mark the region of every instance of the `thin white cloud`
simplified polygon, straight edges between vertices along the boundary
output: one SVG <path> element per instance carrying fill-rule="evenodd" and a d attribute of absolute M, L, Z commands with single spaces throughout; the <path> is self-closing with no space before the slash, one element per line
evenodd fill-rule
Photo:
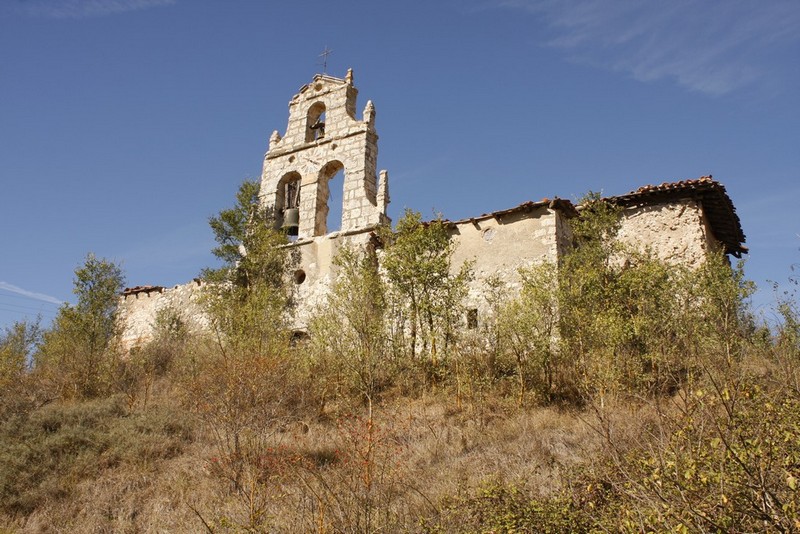
<path fill-rule="evenodd" d="M 639 0 L 494 0 L 494 6 L 524 10 L 544 20 L 553 34 L 545 44 L 564 50 L 572 59 L 612 70 L 627 72 L 639 81 L 670 79 L 689 89 L 712 95 L 721 95 L 781 74 L 771 61 L 773 55 L 788 54 L 800 43 L 800 3 L 795 0 L 730 0 L 723 2 L 709 2 L 705 0 L 675 0 L 668 2 L 643 2 Z"/>
<path fill-rule="evenodd" d="M 53 297 L 45 294 L 29 291 L 9 283 L 0 280 L 0 289 L 21 295 L 32 299 L 59 305 L 63 304 L 65 302 Z"/>
<path fill-rule="evenodd" d="M 31 15 L 52 18 L 78 18 L 93 17 L 138 10 L 167 5 L 174 4 L 176 0 L 20 0 L 20 8 Z"/>

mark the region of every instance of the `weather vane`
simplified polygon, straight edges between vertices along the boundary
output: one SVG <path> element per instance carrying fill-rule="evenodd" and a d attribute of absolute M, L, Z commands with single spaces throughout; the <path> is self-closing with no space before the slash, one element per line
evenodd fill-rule
<path fill-rule="evenodd" d="M 323 51 L 318 57 L 322 58 L 322 59 L 321 63 L 317 63 L 318 65 L 322 65 L 323 69 L 323 74 L 327 74 L 327 63 L 328 57 L 333 51 L 329 49 L 328 48 L 326 44 Z"/>

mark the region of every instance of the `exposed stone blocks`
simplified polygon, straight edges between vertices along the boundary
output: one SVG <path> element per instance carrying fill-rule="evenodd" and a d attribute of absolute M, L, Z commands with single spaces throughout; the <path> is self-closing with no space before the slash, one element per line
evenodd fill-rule
<path fill-rule="evenodd" d="M 202 287 L 198 281 L 157 292 L 127 295 L 120 298 L 119 309 L 119 322 L 123 328 L 120 338 L 123 347 L 128 350 L 144 344 L 151 341 L 156 330 L 156 323 L 159 312 L 166 310 L 176 313 L 190 331 L 195 332 L 207 331 L 210 326 L 208 318 L 204 313 L 199 300 L 202 294 Z"/>
<path fill-rule="evenodd" d="M 293 98 L 289 106 L 290 117 L 285 135 L 273 134 L 265 157 L 262 178 L 262 200 L 265 206 L 274 210 L 280 226 L 283 211 L 286 207 L 279 189 L 282 179 L 290 173 L 295 172 L 301 175 L 299 238 L 310 238 L 327 234 L 330 230 L 326 224 L 330 194 L 328 181 L 340 170 L 344 171 L 341 231 L 348 232 L 366 228 L 387 220 L 385 206 L 377 202 L 376 166 L 378 137 L 374 129 L 375 109 L 371 102 L 367 103 L 361 122 L 355 116 L 357 90 L 352 84 L 352 73 L 348 72 L 345 80 L 319 74 Z M 317 126 L 324 117 L 324 136 Z"/>
<path fill-rule="evenodd" d="M 628 208 L 623 211 L 620 229 L 617 236 L 620 241 L 641 249 L 648 248 L 656 257 L 673 264 L 682 264 L 693 268 L 699 267 L 711 251 L 719 250 L 719 245 L 711 233 L 701 207 L 697 201 L 685 199 L 656 204 Z"/>

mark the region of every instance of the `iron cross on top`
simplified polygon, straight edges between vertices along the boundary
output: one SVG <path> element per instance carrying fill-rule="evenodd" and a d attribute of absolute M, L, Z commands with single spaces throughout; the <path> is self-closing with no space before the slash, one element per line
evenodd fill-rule
<path fill-rule="evenodd" d="M 323 51 L 318 57 L 322 58 L 322 60 L 321 64 L 323 67 L 323 74 L 326 74 L 327 66 L 327 61 L 328 57 L 333 51 L 329 49 L 326 45 Z"/>

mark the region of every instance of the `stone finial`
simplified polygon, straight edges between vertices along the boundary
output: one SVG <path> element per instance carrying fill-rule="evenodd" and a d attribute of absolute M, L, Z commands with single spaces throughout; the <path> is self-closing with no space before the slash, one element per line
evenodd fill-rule
<path fill-rule="evenodd" d="M 375 108 L 371 100 L 368 100 L 364 109 L 363 114 L 363 121 L 372 126 L 374 125 L 375 116 L 376 112 L 375 113 Z"/>
<path fill-rule="evenodd" d="M 387 207 L 390 202 L 389 189 L 389 179 L 387 170 L 381 170 L 379 174 L 379 180 L 377 194 L 377 199 L 378 207 L 384 215 Z"/>
<path fill-rule="evenodd" d="M 271 148 L 277 144 L 281 139 L 281 135 L 279 134 L 278 130 L 274 130 L 269 139 L 269 144 L 270 148 Z"/>
<path fill-rule="evenodd" d="M 346 83 L 349 85 L 353 85 L 353 70 L 352 68 L 348 68 L 345 78 Z"/>

